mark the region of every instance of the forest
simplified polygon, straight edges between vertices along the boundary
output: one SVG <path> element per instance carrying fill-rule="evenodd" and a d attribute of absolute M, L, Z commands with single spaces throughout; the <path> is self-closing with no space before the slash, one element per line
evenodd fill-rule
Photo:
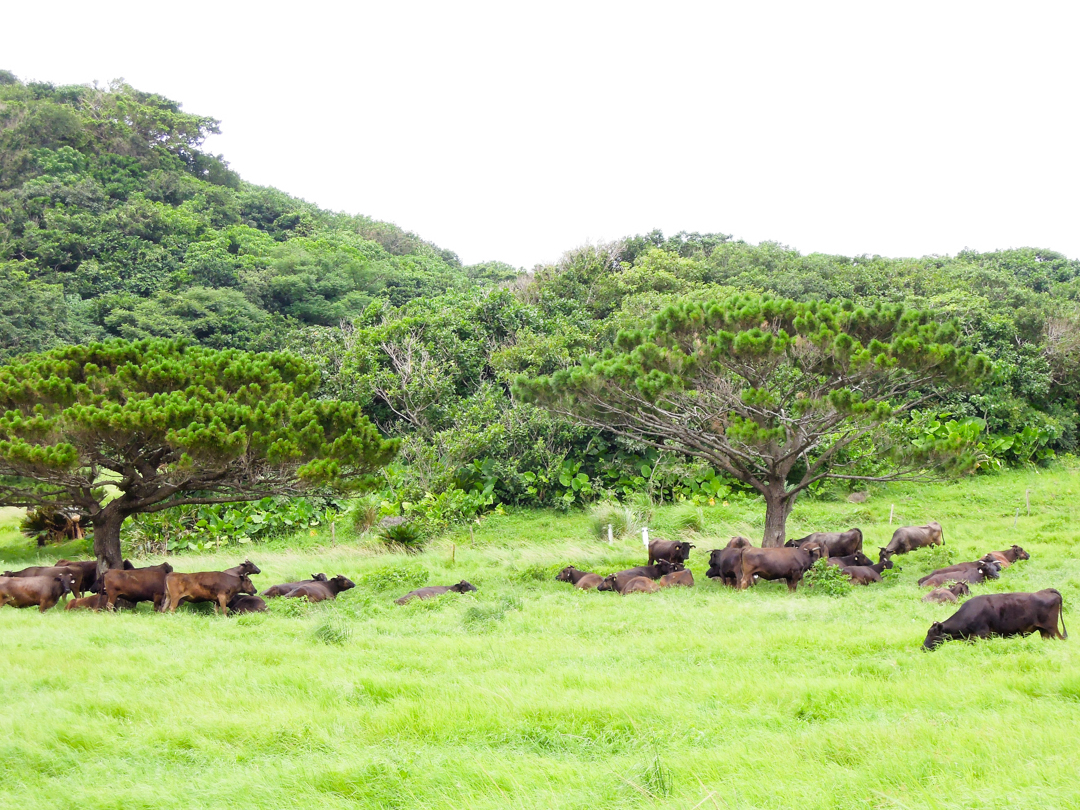
<path fill-rule="evenodd" d="M 617 349 L 621 335 L 645 328 L 672 305 L 727 300 L 737 296 L 862 307 L 898 306 L 955 324 L 964 349 L 988 358 L 993 375 L 969 387 L 938 386 L 894 428 L 905 443 L 950 442 L 963 455 L 962 473 L 983 472 L 1009 465 L 1035 466 L 1077 449 L 1080 400 L 1080 261 L 1040 248 L 913 258 L 808 254 L 772 241 L 754 245 L 722 233 L 637 234 L 610 244 L 574 246 L 557 263 L 526 269 L 495 261 L 465 266 L 454 253 L 390 223 L 363 216 L 331 212 L 272 188 L 253 186 L 201 147 L 220 122 L 184 111 L 180 103 L 124 84 L 59 86 L 23 80 L 0 70 L 0 361 L 9 362 L 24 354 L 108 339 L 176 338 L 207 349 L 291 352 L 319 370 L 319 397 L 353 403 L 401 449 L 356 519 L 402 514 L 414 519 L 415 540 L 503 506 L 573 507 L 611 498 L 698 502 L 753 494 L 745 483 L 675 447 L 656 446 L 558 413 L 524 393 L 518 382 L 570 369 L 585 355 Z M 180 535 L 197 547 L 198 524 L 224 526 L 227 509 L 206 507 L 141 520 L 137 530 L 150 540 Z M 864 445 L 845 459 L 856 475 L 875 477 L 875 447 Z M 291 509 L 339 508 L 328 495 Z M 250 529 L 251 507 L 230 513 Z M 856 480 L 815 485 L 860 487 Z"/>

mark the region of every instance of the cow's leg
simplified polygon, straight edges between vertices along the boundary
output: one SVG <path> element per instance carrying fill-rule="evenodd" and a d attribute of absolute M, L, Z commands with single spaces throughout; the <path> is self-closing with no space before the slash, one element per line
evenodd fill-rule
<path fill-rule="evenodd" d="M 799 579 L 795 577 L 787 577 L 787 583 L 789 592 L 796 592 Z"/>
<path fill-rule="evenodd" d="M 220 607 L 220 611 L 222 616 L 226 616 L 228 614 L 227 599 L 227 594 L 223 593 L 219 593 L 217 601 L 217 605 Z"/>
<path fill-rule="evenodd" d="M 156 612 L 164 612 L 165 608 L 165 594 L 163 593 L 153 595 L 153 610 Z"/>

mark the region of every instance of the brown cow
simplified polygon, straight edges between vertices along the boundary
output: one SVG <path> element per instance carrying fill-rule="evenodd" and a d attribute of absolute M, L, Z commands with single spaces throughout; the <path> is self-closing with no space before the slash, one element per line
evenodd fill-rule
<path fill-rule="evenodd" d="M 102 579 L 99 575 L 98 564 L 96 560 L 76 561 L 61 559 L 54 564 L 58 566 L 78 567 L 83 571 L 82 586 L 82 592 L 100 593 L 102 588 Z M 134 570 L 135 566 L 126 558 L 122 566 L 124 570 Z"/>
<path fill-rule="evenodd" d="M 452 586 L 429 586 L 411 591 L 395 600 L 396 604 L 403 605 L 414 599 L 422 600 L 432 598 L 449 592 L 462 593 L 479 590 L 476 587 L 464 580 Z"/>
<path fill-rule="evenodd" d="M 694 587 L 693 573 L 689 570 L 678 571 L 661 577 L 658 583 L 661 588 L 676 586 Z"/>
<path fill-rule="evenodd" d="M 937 545 L 944 545 L 943 532 L 941 525 L 937 521 L 932 521 L 925 526 L 911 527 L 900 527 L 894 533 L 888 545 L 882 551 L 885 555 L 905 554 L 922 547 Z"/>
<path fill-rule="evenodd" d="M 1001 568 L 1006 568 L 1018 560 L 1029 560 L 1031 556 L 1018 545 L 1014 545 L 1010 548 L 1002 551 L 992 551 L 986 556 L 990 556 L 1000 564 Z"/>
<path fill-rule="evenodd" d="M 336 598 L 339 593 L 354 588 L 355 584 L 350 580 L 342 575 L 338 575 L 325 582 L 315 582 L 302 585 L 284 596 L 290 598 L 297 598 L 306 597 L 308 601 L 314 603 Z"/>
<path fill-rule="evenodd" d="M 3 572 L 3 577 L 22 578 L 37 577 L 41 576 L 52 577 L 64 573 L 71 574 L 74 583 L 70 591 L 78 598 L 82 596 L 83 570 L 76 566 L 32 566 L 16 572 L 8 571 Z"/>
<path fill-rule="evenodd" d="M 594 573 L 584 572 L 577 569 L 572 566 L 567 566 L 556 575 L 556 580 L 562 582 L 568 582 L 573 584 L 576 588 L 584 590 L 594 589 L 603 581 L 603 577 Z"/>
<path fill-rule="evenodd" d="M 174 614 L 179 605 L 185 600 L 193 603 L 210 601 L 215 604 L 215 614 L 220 609 L 221 615 L 228 615 L 228 602 L 239 593 L 253 595 L 257 592 L 247 575 L 236 576 L 222 572 L 198 572 L 194 573 L 169 573 L 165 579 L 166 598 L 164 607 Z"/>
<path fill-rule="evenodd" d="M 968 600 L 946 621 L 933 623 L 923 643 L 924 650 L 933 650 L 946 640 L 985 638 L 993 636 L 1025 636 L 1038 631 L 1043 638 L 1067 639 L 1068 635 L 1064 624 L 1062 612 L 1063 601 L 1060 592 L 1054 589 L 1046 589 L 1033 593 L 1006 593 L 975 596 Z M 1059 619 L 1062 633 L 1058 631 Z"/>
<path fill-rule="evenodd" d="M 722 584 L 732 587 L 737 587 L 738 581 L 741 576 L 741 567 L 742 549 L 753 548 L 753 544 L 746 538 L 741 536 L 736 536 L 731 539 L 724 549 L 715 549 L 710 552 L 710 565 L 706 573 L 707 578 L 721 579 Z"/>
<path fill-rule="evenodd" d="M 65 611 L 83 610 L 99 611 L 105 607 L 106 600 L 104 591 L 86 597 L 69 599 L 65 607 Z"/>
<path fill-rule="evenodd" d="M 249 576 L 261 574 L 261 570 L 253 563 L 249 560 L 245 560 L 245 562 L 241 564 L 225 570 L 222 572 L 236 576 L 241 576 L 245 575 Z"/>
<path fill-rule="evenodd" d="M 688 542 L 669 541 L 656 538 L 648 543 L 648 564 L 653 565 L 655 561 L 664 560 L 672 563 L 685 564 L 690 555 L 690 550 L 696 546 Z"/>
<path fill-rule="evenodd" d="M 959 563 L 940 568 L 919 579 L 917 584 L 921 586 L 929 579 L 934 576 L 950 573 L 967 571 L 972 570 L 977 568 L 980 562 L 987 563 L 998 563 L 991 554 L 987 554 L 979 560 Z"/>
<path fill-rule="evenodd" d="M 854 584 L 863 585 L 867 585 L 873 582 L 882 582 L 881 574 L 883 570 L 893 568 L 893 563 L 887 559 L 876 564 L 860 566 L 845 566 L 841 567 L 841 571 L 849 577 Z"/>
<path fill-rule="evenodd" d="M 639 566 L 610 575 L 618 580 L 616 586 L 612 588 L 606 588 L 602 585 L 598 586 L 597 590 L 614 590 L 621 592 L 626 583 L 631 579 L 639 576 L 643 576 L 651 580 L 659 580 L 662 576 L 685 569 L 681 563 L 674 563 L 664 560 L 659 560 L 653 565 Z"/>
<path fill-rule="evenodd" d="M 604 578 L 603 582 L 598 587 L 598 591 L 612 591 L 622 594 L 637 592 L 651 593 L 660 590 L 660 585 L 655 581 L 645 576 L 632 576 L 621 581 L 618 574 L 613 574 Z"/>
<path fill-rule="evenodd" d="M 174 570 L 168 562 L 157 565 L 133 570 L 113 569 L 106 572 L 102 582 L 106 595 L 106 608 L 111 611 L 115 609 L 118 599 L 122 598 L 134 604 L 143 601 L 152 601 L 155 611 L 161 611 L 165 595 L 165 577 Z"/>
<path fill-rule="evenodd" d="M 873 561 L 860 551 L 850 555 L 828 557 L 826 562 L 830 565 L 842 567 L 861 566 L 873 566 Z"/>
<path fill-rule="evenodd" d="M 998 563 L 994 561 L 988 562 L 980 559 L 971 567 L 958 570 L 935 572 L 919 580 L 919 586 L 935 588 L 950 582 L 963 582 L 978 584 L 990 579 L 1000 579 Z"/>
<path fill-rule="evenodd" d="M 228 608 L 230 612 L 239 614 L 246 613 L 264 612 L 267 608 L 266 602 L 258 596 L 252 595 L 242 595 L 238 594 L 231 599 L 228 604 Z"/>
<path fill-rule="evenodd" d="M 327 581 L 326 573 L 316 573 L 308 580 L 284 583 L 270 587 L 260 594 L 265 598 L 269 598 L 285 596 L 293 590 L 303 585 Z"/>
<path fill-rule="evenodd" d="M 863 536 L 860 528 L 852 528 L 845 532 L 816 532 L 796 540 L 789 540 L 785 543 L 785 547 L 791 547 L 800 548 L 810 543 L 817 543 L 824 544 L 826 551 L 825 557 L 832 556 L 837 557 L 851 555 L 862 551 L 863 541 Z"/>
<path fill-rule="evenodd" d="M 954 603 L 958 601 L 958 597 L 970 595 L 970 589 L 967 583 L 963 582 L 957 582 L 948 587 L 938 588 L 932 591 L 922 598 L 924 602 L 947 603 Z"/>
<path fill-rule="evenodd" d="M 783 579 L 787 581 L 789 591 L 795 591 L 804 574 L 826 551 L 824 544 L 813 542 L 798 548 L 759 548 L 743 549 L 742 569 L 738 588 L 743 589 L 748 587 L 758 578 L 769 580 Z"/>
<path fill-rule="evenodd" d="M 37 605 L 42 613 L 56 605 L 61 598 L 72 593 L 74 582 L 74 575 L 66 570 L 59 573 L 50 575 L 19 577 L 0 577 L 0 607 L 9 604 L 17 609 Z"/>

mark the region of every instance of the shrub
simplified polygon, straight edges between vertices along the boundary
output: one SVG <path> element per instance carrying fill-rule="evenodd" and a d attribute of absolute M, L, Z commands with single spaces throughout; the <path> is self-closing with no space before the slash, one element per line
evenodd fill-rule
<path fill-rule="evenodd" d="M 377 590 L 402 589 L 406 591 L 426 586 L 430 576 L 427 570 L 416 565 L 387 565 L 375 569 L 355 579 L 357 585 Z"/>
<path fill-rule="evenodd" d="M 828 564 L 826 559 L 822 558 L 817 560 L 804 576 L 802 581 L 805 587 L 812 589 L 816 593 L 834 597 L 842 597 L 848 595 L 854 587 L 847 575 L 843 573 L 840 567 Z"/>
<path fill-rule="evenodd" d="M 409 521 L 398 524 L 386 526 L 379 530 L 378 536 L 385 544 L 403 547 L 405 550 L 415 552 L 421 550 L 425 539 L 422 527 L 413 521 Z"/>
<path fill-rule="evenodd" d="M 379 496 L 372 494 L 358 498 L 351 502 L 346 516 L 356 534 L 363 534 L 372 528 L 378 523 L 381 513 Z"/>
<path fill-rule="evenodd" d="M 590 525 L 593 535 L 599 540 L 607 541 L 607 528 L 610 523 L 612 527 L 612 534 L 615 539 L 619 539 L 635 534 L 640 531 L 644 524 L 638 511 L 629 506 L 610 501 L 602 501 L 592 506 L 589 511 Z"/>

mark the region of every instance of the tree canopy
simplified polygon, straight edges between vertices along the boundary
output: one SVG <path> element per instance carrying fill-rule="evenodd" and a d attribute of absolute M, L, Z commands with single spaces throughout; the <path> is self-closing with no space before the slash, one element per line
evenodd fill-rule
<path fill-rule="evenodd" d="M 612 350 L 550 375 L 518 379 L 516 389 L 521 395 L 584 424 L 663 449 L 672 449 L 704 460 L 760 492 L 766 500 L 765 545 L 782 545 L 786 518 L 797 495 L 823 479 L 890 480 L 922 470 L 929 457 L 912 453 L 911 445 L 893 448 L 891 469 L 878 474 L 845 472 L 845 462 L 861 441 L 876 437 L 872 452 L 883 455 L 884 427 L 894 418 L 939 395 L 939 386 L 962 387 L 986 377 L 991 367 L 987 359 L 958 345 L 960 336 L 954 323 L 937 323 L 929 314 L 890 304 L 866 308 L 845 304 L 796 301 L 741 294 L 722 300 L 676 303 L 658 314 L 649 329 L 621 331 Z"/>
<path fill-rule="evenodd" d="M 128 516 L 183 505 L 252 500 L 275 494 L 296 494 L 314 486 L 354 484 L 391 461 L 398 443 L 383 439 L 354 403 L 312 398 L 320 374 L 307 362 L 286 353 L 262 354 L 214 350 L 174 341 L 118 341 L 58 348 L 0 369 L 0 504 L 24 506 L 76 507 L 89 517 L 95 531 L 95 552 L 106 567 L 120 566 L 119 528 Z"/>

